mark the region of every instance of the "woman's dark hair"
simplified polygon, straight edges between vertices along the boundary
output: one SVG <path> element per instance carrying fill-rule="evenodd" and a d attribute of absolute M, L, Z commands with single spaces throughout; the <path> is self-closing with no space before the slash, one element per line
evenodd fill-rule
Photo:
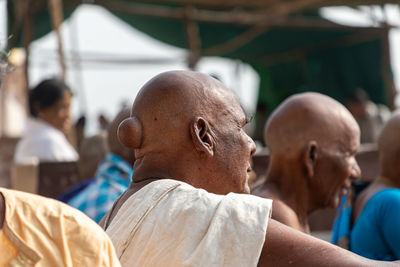
<path fill-rule="evenodd" d="M 53 77 L 52 79 L 46 79 L 41 82 L 34 88 L 29 92 L 29 106 L 30 114 L 34 117 L 38 117 L 37 111 L 37 107 L 44 109 L 52 106 L 58 101 L 64 97 L 66 91 L 70 92 L 69 87 L 62 81 Z"/>

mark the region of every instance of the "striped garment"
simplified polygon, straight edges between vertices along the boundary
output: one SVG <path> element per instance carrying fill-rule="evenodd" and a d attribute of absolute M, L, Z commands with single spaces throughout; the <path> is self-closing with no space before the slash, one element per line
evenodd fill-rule
<path fill-rule="evenodd" d="M 76 196 L 69 201 L 68 204 L 80 210 L 97 222 L 99 222 L 112 206 L 114 201 L 127 189 L 131 180 L 133 169 L 127 162 L 120 157 L 112 153 L 108 153 L 105 158 L 105 159 L 99 166 L 95 176 L 95 182 L 91 184 Z"/>

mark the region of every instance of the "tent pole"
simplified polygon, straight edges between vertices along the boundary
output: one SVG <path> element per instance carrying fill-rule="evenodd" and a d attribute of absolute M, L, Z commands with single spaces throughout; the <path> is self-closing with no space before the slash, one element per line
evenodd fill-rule
<path fill-rule="evenodd" d="M 54 31 L 56 32 L 58 46 L 59 62 L 61 70 L 61 79 L 65 81 L 66 75 L 66 67 L 65 60 L 63 52 L 63 44 L 60 29 L 63 19 L 63 15 L 62 0 L 48 0 L 49 9 L 51 17 L 52 26 Z"/>
<path fill-rule="evenodd" d="M 395 107 L 395 100 L 397 92 L 396 87 L 393 80 L 391 69 L 390 50 L 390 46 L 388 37 L 389 33 L 389 29 L 387 29 L 382 35 L 382 60 L 381 71 L 383 79 L 386 100 L 389 106 L 390 110 L 394 111 Z"/>
<path fill-rule="evenodd" d="M 192 14 L 196 11 L 194 6 L 188 6 L 186 7 L 185 8 L 185 21 L 184 19 L 185 24 L 186 34 L 188 45 L 188 51 L 189 49 L 188 56 L 187 60 L 188 62 L 188 67 L 193 70 L 201 56 L 201 40 L 199 34 L 199 30 L 198 25 L 193 19 Z"/>
<path fill-rule="evenodd" d="M 73 69 L 74 71 L 76 83 L 75 85 L 79 93 L 78 97 L 79 103 L 79 109 L 80 115 L 86 115 L 87 111 L 87 100 L 85 92 L 84 84 L 83 79 L 83 73 L 79 48 L 79 40 L 78 36 L 79 36 L 78 20 L 77 18 L 70 20 L 70 43 L 71 47 L 74 47 L 74 50 L 71 51 L 72 59 L 74 67 Z"/>
<path fill-rule="evenodd" d="M 25 67 L 26 89 L 28 95 L 29 89 L 29 84 L 28 86 L 29 76 L 28 70 L 29 68 L 29 56 L 30 54 L 29 47 L 33 37 L 33 17 L 32 4 L 31 0 L 27 0 L 23 3 L 19 1 L 20 7 L 23 11 L 24 16 L 23 21 L 23 45 L 25 52 Z"/>

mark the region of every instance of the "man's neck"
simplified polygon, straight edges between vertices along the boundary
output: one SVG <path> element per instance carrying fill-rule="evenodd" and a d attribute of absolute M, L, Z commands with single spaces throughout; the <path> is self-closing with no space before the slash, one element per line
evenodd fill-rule
<path fill-rule="evenodd" d="M 271 193 L 274 198 L 278 199 L 283 202 L 293 210 L 296 214 L 298 218 L 299 222 L 304 228 L 308 228 L 308 215 L 312 212 L 309 201 L 309 191 L 307 186 L 306 181 L 303 177 L 297 174 L 292 171 L 285 171 L 283 170 L 275 171 L 272 168 L 267 177 L 267 182 L 265 183 L 265 187 L 270 188 Z"/>
<path fill-rule="evenodd" d="M 195 164 L 190 164 L 188 157 L 180 156 L 186 159 L 187 164 L 183 164 L 177 157 L 172 154 L 165 154 L 164 158 L 157 154 L 148 154 L 136 160 L 134 166 L 134 170 L 132 178 L 132 183 L 138 183 L 149 180 L 156 179 L 170 179 L 182 181 L 190 184 L 191 178 L 196 175 L 193 167 L 189 168 L 189 166 L 193 166 Z"/>

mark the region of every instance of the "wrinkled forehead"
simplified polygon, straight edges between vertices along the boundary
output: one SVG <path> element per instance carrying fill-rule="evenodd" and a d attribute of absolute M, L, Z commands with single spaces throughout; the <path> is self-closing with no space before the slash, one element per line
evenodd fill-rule
<path fill-rule="evenodd" d="M 221 100 L 221 109 L 214 111 L 219 114 L 218 115 L 225 119 L 228 119 L 229 121 L 237 123 L 241 123 L 242 121 L 246 120 L 246 114 L 243 108 L 240 103 L 238 98 L 233 92 L 228 89 L 225 93 L 224 97 L 220 98 Z"/>
<path fill-rule="evenodd" d="M 357 122 L 353 116 L 349 111 L 349 110 L 344 107 L 340 110 L 339 114 L 339 118 L 342 122 L 344 126 L 345 130 L 351 137 L 355 138 L 359 138 L 360 136 L 360 128 Z"/>
<path fill-rule="evenodd" d="M 212 112 L 216 114 L 221 113 L 224 115 L 230 115 L 235 118 L 235 120 L 245 117 L 244 111 L 240 104 L 238 97 L 234 93 L 233 91 L 228 88 L 222 83 L 218 80 L 214 78 L 207 75 L 207 77 L 201 80 L 201 84 L 204 90 L 204 97 L 208 98 L 207 103 Z M 203 73 L 199 75 L 204 75 Z"/>

